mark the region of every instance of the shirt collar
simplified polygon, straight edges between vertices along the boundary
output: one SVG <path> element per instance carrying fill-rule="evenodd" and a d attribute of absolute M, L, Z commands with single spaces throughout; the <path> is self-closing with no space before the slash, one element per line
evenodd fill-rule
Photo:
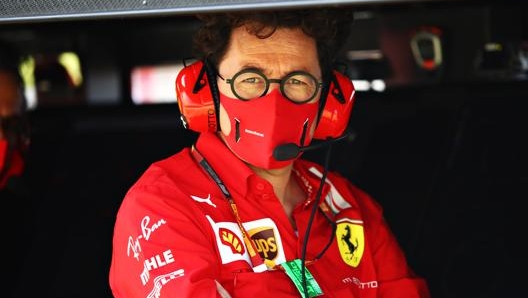
<path fill-rule="evenodd" d="M 257 180 L 264 180 L 257 175 L 242 161 L 237 156 L 233 154 L 217 134 L 209 132 L 204 132 L 199 135 L 195 147 L 211 166 L 228 189 L 231 194 L 237 193 L 245 197 L 248 191 L 249 179 L 252 177 Z M 309 171 L 309 167 L 316 166 L 310 162 L 302 160 L 295 160 L 292 174 L 295 175 L 307 195 L 306 205 L 314 200 L 320 184 L 320 178 Z M 323 188 L 323 197 L 328 191 L 328 187 L 325 182 Z"/>
<path fill-rule="evenodd" d="M 295 161 L 292 174 L 296 177 L 299 184 L 304 191 L 307 195 L 307 199 L 304 204 L 307 205 L 314 201 L 317 193 L 319 189 L 321 182 L 321 178 L 313 174 L 309 169 L 317 166 L 313 163 L 305 160 L 299 159 Z M 325 197 L 329 190 L 327 183 L 323 183 L 322 197 Z"/>
<path fill-rule="evenodd" d="M 248 166 L 230 151 L 217 134 L 210 132 L 204 132 L 199 135 L 195 147 L 211 166 L 228 189 L 233 196 L 236 193 L 240 194 L 245 197 L 247 190 L 247 182 L 250 176 L 257 176 Z"/>

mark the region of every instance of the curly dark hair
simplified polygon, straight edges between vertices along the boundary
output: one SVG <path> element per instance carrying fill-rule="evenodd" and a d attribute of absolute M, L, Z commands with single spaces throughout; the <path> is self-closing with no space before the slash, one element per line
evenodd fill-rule
<path fill-rule="evenodd" d="M 308 35 L 316 40 L 319 62 L 324 74 L 331 69 L 340 47 L 344 43 L 349 32 L 352 15 L 350 9 L 342 8 L 326 8 L 295 10 L 257 11 L 242 11 L 213 14 L 204 14 L 196 16 L 203 22 L 195 36 L 193 42 L 195 56 L 201 59 L 207 58 L 211 64 L 217 67 L 219 62 L 225 54 L 231 33 L 233 28 L 245 25 L 249 32 L 260 38 L 266 38 L 270 36 L 279 28 L 300 28 Z"/>

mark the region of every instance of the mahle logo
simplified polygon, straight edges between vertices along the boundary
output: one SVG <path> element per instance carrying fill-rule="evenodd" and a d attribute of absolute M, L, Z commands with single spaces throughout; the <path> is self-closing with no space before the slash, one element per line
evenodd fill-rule
<path fill-rule="evenodd" d="M 358 266 L 361 260 L 365 247 L 364 243 L 363 222 L 359 220 L 354 220 L 346 218 L 347 219 L 341 219 L 337 221 L 336 238 L 341 256 L 344 262 L 350 266 L 354 267 Z"/>

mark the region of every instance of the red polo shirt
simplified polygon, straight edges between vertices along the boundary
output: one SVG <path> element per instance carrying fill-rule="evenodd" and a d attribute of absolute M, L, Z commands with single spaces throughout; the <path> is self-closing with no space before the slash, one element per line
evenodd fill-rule
<path fill-rule="evenodd" d="M 297 231 L 293 228 L 274 192 L 271 184 L 256 175 L 227 148 L 215 134 L 203 133 L 198 140 L 195 147 L 216 173 L 234 200 L 239 217 L 239 223 L 219 186 L 203 168 L 188 148 L 164 160 L 152 164 L 126 195 L 117 215 L 114 230 L 112 263 L 109 278 L 112 291 L 116 298 L 149 297 L 261 297 L 302 297 L 292 281 L 283 270 L 256 272 L 238 223 L 242 224 L 260 258 L 273 265 L 301 258 L 304 239 L 321 180 L 322 167 L 301 159 L 295 161 L 293 174 L 307 193 L 307 199 L 294 208 L 293 217 Z M 415 276 L 406 263 L 405 257 L 383 218 L 380 206 L 366 194 L 336 173 L 329 173 L 310 230 L 306 252 L 307 267 L 324 293 L 318 297 L 430 297 L 424 280 Z"/>

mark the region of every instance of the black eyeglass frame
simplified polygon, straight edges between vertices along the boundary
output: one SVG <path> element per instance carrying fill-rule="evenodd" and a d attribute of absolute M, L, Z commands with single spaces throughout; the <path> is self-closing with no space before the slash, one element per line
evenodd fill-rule
<path fill-rule="evenodd" d="M 323 85 L 322 81 L 318 81 L 316 77 L 310 73 L 305 71 L 294 71 L 288 74 L 284 77 L 280 79 L 271 79 L 266 76 L 263 72 L 257 69 L 247 68 L 248 69 L 243 69 L 235 74 L 232 78 L 228 79 L 224 78 L 219 74 L 217 75 L 228 84 L 230 85 L 231 90 L 237 99 L 244 101 L 249 101 L 256 98 L 262 97 L 267 94 L 271 83 L 278 83 L 280 87 L 281 94 L 285 96 L 288 100 L 296 104 L 303 104 L 308 102 L 312 100 L 316 97 Z M 300 101 L 296 101 L 290 98 L 286 93 L 284 87 L 286 81 L 290 78 L 297 75 L 305 75 L 314 81 L 316 86 L 312 96 L 304 100 Z M 266 85 L 262 93 L 258 96 L 251 98 L 246 98 L 242 97 L 236 92 L 234 83 L 237 77 L 247 73 L 254 73 L 262 77 L 266 83 Z"/>

